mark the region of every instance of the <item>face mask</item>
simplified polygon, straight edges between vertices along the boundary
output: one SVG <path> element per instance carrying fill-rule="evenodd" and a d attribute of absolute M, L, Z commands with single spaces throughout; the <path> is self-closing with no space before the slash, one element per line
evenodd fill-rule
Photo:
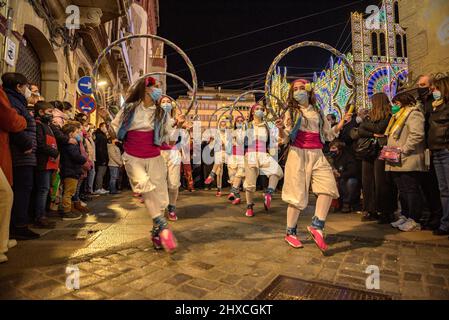
<path fill-rule="evenodd" d="M 77 134 L 75 137 L 76 140 L 79 144 L 82 140 L 82 138 L 80 134 Z"/>
<path fill-rule="evenodd" d="M 27 87 L 26 86 L 24 95 L 27 100 L 31 97 L 32 93 L 30 89 Z"/>
<path fill-rule="evenodd" d="M 162 95 L 162 90 L 158 88 L 153 88 L 152 92 L 148 95 L 152 98 L 152 100 L 155 102 L 159 101 Z"/>
<path fill-rule="evenodd" d="M 165 103 L 161 105 L 161 106 L 166 113 L 170 113 L 172 109 L 172 104 L 170 103 Z"/>
<path fill-rule="evenodd" d="M 308 104 L 308 100 L 309 100 L 307 92 L 304 90 L 299 90 L 294 93 L 294 98 L 299 104 L 304 106 Z"/>
<path fill-rule="evenodd" d="M 48 122 L 47 123 L 52 121 L 53 117 L 53 115 L 51 114 L 43 114 L 45 115 L 41 116 L 41 120 L 44 122 Z"/>
<path fill-rule="evenodd" d="M 433 92 L 432 94 L 434 99 L 436 100 L 440 100 L 442 96 L 440 91 L 433 91 Z"/>
<path fill-rule="evenodd" d="M 329 156 L 333 158 L 337 157 L 338 153 L 337 151 L 331 151 L 330 153 L 329 151 Z"/>
<path fill-rule="evenodd" d="M 429 88 L 427 87 L 422 87 L 418 88 L 418 94 L 420 98 L 424 98 L 429 92 Z"/>
<path fill-rule="evenodd" d="M 260 119 L 263 119 L 264 118 L 264 114 L 263 110 L 259 110 L 261 109 L 257 110 L 256 110 L 254 114 L 255 116 L 256 117 Z"/>
<path fill-rule="evenodd" d="M 393 115 L 397 113 L 402 108 L 398 105 L 393 105 L 391 108 L 392 113 Z"/>
<path fill-rule="evenodd" d="M 238 123 L 237 125 L 236 123 L 236 128 L 239 129 L 240 129 L 244 126 L 240 123 Z"/>

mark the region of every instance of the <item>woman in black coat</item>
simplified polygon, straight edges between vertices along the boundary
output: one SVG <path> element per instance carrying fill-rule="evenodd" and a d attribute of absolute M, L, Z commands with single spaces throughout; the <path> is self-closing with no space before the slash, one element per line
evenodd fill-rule
<path fill-rule="evenodd" d="M 396 206 L 397 192 L 391 179 L 385 171 L 385 161 L 378 159 L 380 151 L 380 146 L 373 157 L 362 158 L 362 182 L 364 209 L 364 214 L 361 221 L 368 221 L 379 220 L 379 223 L 385 224 L 393 221 L 393 216 Z M 391 105 L 387 96 L 383 93 L 377 93 L 371 97 L 372 108 L 367 118 L 359 125 L 358 132 L 360 138 L 378 138 L 381 140 L 387 127 L 391 117 Z"/>

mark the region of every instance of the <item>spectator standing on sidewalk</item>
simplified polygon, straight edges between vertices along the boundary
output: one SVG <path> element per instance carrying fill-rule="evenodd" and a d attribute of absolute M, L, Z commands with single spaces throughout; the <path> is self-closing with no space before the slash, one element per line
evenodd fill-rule
<path fill-rule="evenodd" d="M 11 155 L 9 143 L 9 133 L 20 132 L 26 128 L 27 124 L 26 119 L 18 114 L 17 111 L 12 108 L 6 95 L 2 88 L 0 86 L 0 173 L 0 257 L 0 263 L 8 261 L 6 254 L 8 250 L 17 244 L 17 241 L 9 239 L 9 232 L 12 204 L 13 206 L 13 192 L 11 186 L 13 180 L 12 176 L 13 172 Z"/>
<path fill-rule="evenodd" d="M 106 123 L 101 123 L 99 127 L 95 132 L 96 160 L 96 169 L 95 192 L 97 194 L 106 194 L 110 192 L 103 188 L 105 173 L 106 175 L 107 167 L 109 162 L 108 153 L 108 146 L 107 148 L 108 140 L 107 135 L 108 131 Z"/>
<path fill-rule="evenodd" d="M 433 85 L 434 89 L 432 94 L 435 101 L 432 104 L 432 109 L 429 120 L 428 145 L 433 155 L 433 161 L 438 181 L 443 211 L 443 215 L 438 229 L 434 231 L 435 235 L 449 235 L 449 77 L 446 76 L 435 80 Z"/>
<path fill-rule="evenodd" d="M 107 146 L 108 150 L 109 162 L 110 181 L 109 186 L 110 194 L 117 194 L 121 193 L 117 190 L 117 183 L 119 176 L 119 171 L 123 164 L 120 149 L 117 145 L 118 141 L 119 140 L 115 139 L 111 141 L 110 140 Z"/>
<path fill-rule="evenodd" d="M 36 126 L 37 142 L 37 149 L 36 154 L 37 158 L 36 177 L 35 217 L 34 226 L 40 228 L 53 228 L 55 225 L 48 220 L 46 210 L 47 202 L 51 184 L 52 176 L 55 171 L 59 169 L 59 152 L 56 139 L 54 133 L 49 125 L 52 121 L 54 107 L 49 103 L 40 101 L 36 103 L 34 107 L 34 111 L 37 127 Z"/>
<path fill-rule="evenodd" d="M 3 87 L 13 108 L 22 116 L 27 120 L 27 126 L 24 131 L 10 134 L 10 141 L 13 163 L 13 183 L 14 199 L 11 217 L 11 236 L 19 240 L 26 240 L 40 238 L 38 234 L 28 228 L 29 218 L 28 213 L 34 180 L 34 171 L 37 164 L 36 155 L 36 122 L 27 109 L 27 100 L 30 96 L 31 92 L 28 87 L 28 81 L 26 77 L 19 73 L 5 73 L 2 77 Z"/>

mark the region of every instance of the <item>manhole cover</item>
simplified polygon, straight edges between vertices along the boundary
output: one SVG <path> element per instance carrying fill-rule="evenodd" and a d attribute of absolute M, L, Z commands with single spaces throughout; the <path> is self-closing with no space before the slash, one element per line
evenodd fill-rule
<path fill-rule="evenodd" d="M 255 298 L 257 300 L 392 300 L 392 296 L 360 290 L 329 284 L 303 280 L 281 275 L 276 278 L 264 291 Z"/>

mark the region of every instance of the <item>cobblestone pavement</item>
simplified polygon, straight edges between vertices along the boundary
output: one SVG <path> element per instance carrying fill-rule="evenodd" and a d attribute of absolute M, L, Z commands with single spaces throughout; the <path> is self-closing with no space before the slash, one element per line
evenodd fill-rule
<path fill-rule="evenodd" d="M 311 211 L 306 212 L 298 227 L 302 230 L 300 237 L 304 241 L 305 249 L 291 249 L 283 240 L 285 217 L 285 207 L 276 196 L 272 213 L 267 214 L 258 205 L 255 218 L 250 219 L 243 216 L 244 206 L 230 207 L 225 204 L 225 199 L 216 199 L 211 192 L 198 192 L 193 195 L 183 194 L 180 200 L 179 221 L 172 224 L 179 242 L 179 249 L 171 255 L 153 250 L 146 234 L 151 227 L 150 219 L 144 217 L 144 208 L 125 195 L 115 199 L 115 203 L 127 204 L 128 214 L 119 213 L 113 222 L 109 221 L 109 227 L 99 230 L 96 241 L 107 242 L 101 238 L 102 233 L 108 239 L 115 233 L 127 239 L 120 244 L 114 240 L 110 246 L 96 246 L 97 250 L 87 250 L 94 242 L 87 242 L 82 246 L 64 247 L 64 241 L 58 240 L 57 231 L 64 230 L 64 225 L 44 236 L 42 240 L 20 243 L 18 249 L 11 249 L 11 262 L 0 266 L 0 299 L 234 299 L 253 299 L 280 274 L 308 280 L 322 281 L 358 289 L 366 289 L 366 268 L 372 264 L 380 268 L 380 289 L 375 291 L 390 294 L 396 299 L 449 299 L 449 241 L 445 238 L 433 238 L 427 233 L 415 234 L 416 241 L 411 241 L 413 234 L 407 234 L 406 241 L 390 227 L 358 223 L 359 217 L 355 214 L 346 215 L 335 214 L 330 217 L 327 228 L 330 249 L 327 255 L 323 256 L 304 232 L 306 225 L 310 222 Z M 38 250 L 39 241 L 45 241 L 46 236 L 55 241 L 55 246 L 64 248 L 66 257 L 35 263 L 22 255 L 30 250 Z M 77 266 L 80 271 L 80 290 L 71 290 L 66 287 L 66 266 Z M 112 200 L 104 198 L 96 204 L 97 210 L 110 206 Z M 362 238 L 357 231 L 343 230 L 341 225 L 354 225 L 364 232 Z M 123 226 L 132 226 L 136 240 L 130 241 L 126 236 L 127 229 Z M 14 264 L 14 258 L 24 263 Z M 431 240 L 422 240 L 423 235 Z M 136 224 L 130 224 L 134 217 Z"/>

